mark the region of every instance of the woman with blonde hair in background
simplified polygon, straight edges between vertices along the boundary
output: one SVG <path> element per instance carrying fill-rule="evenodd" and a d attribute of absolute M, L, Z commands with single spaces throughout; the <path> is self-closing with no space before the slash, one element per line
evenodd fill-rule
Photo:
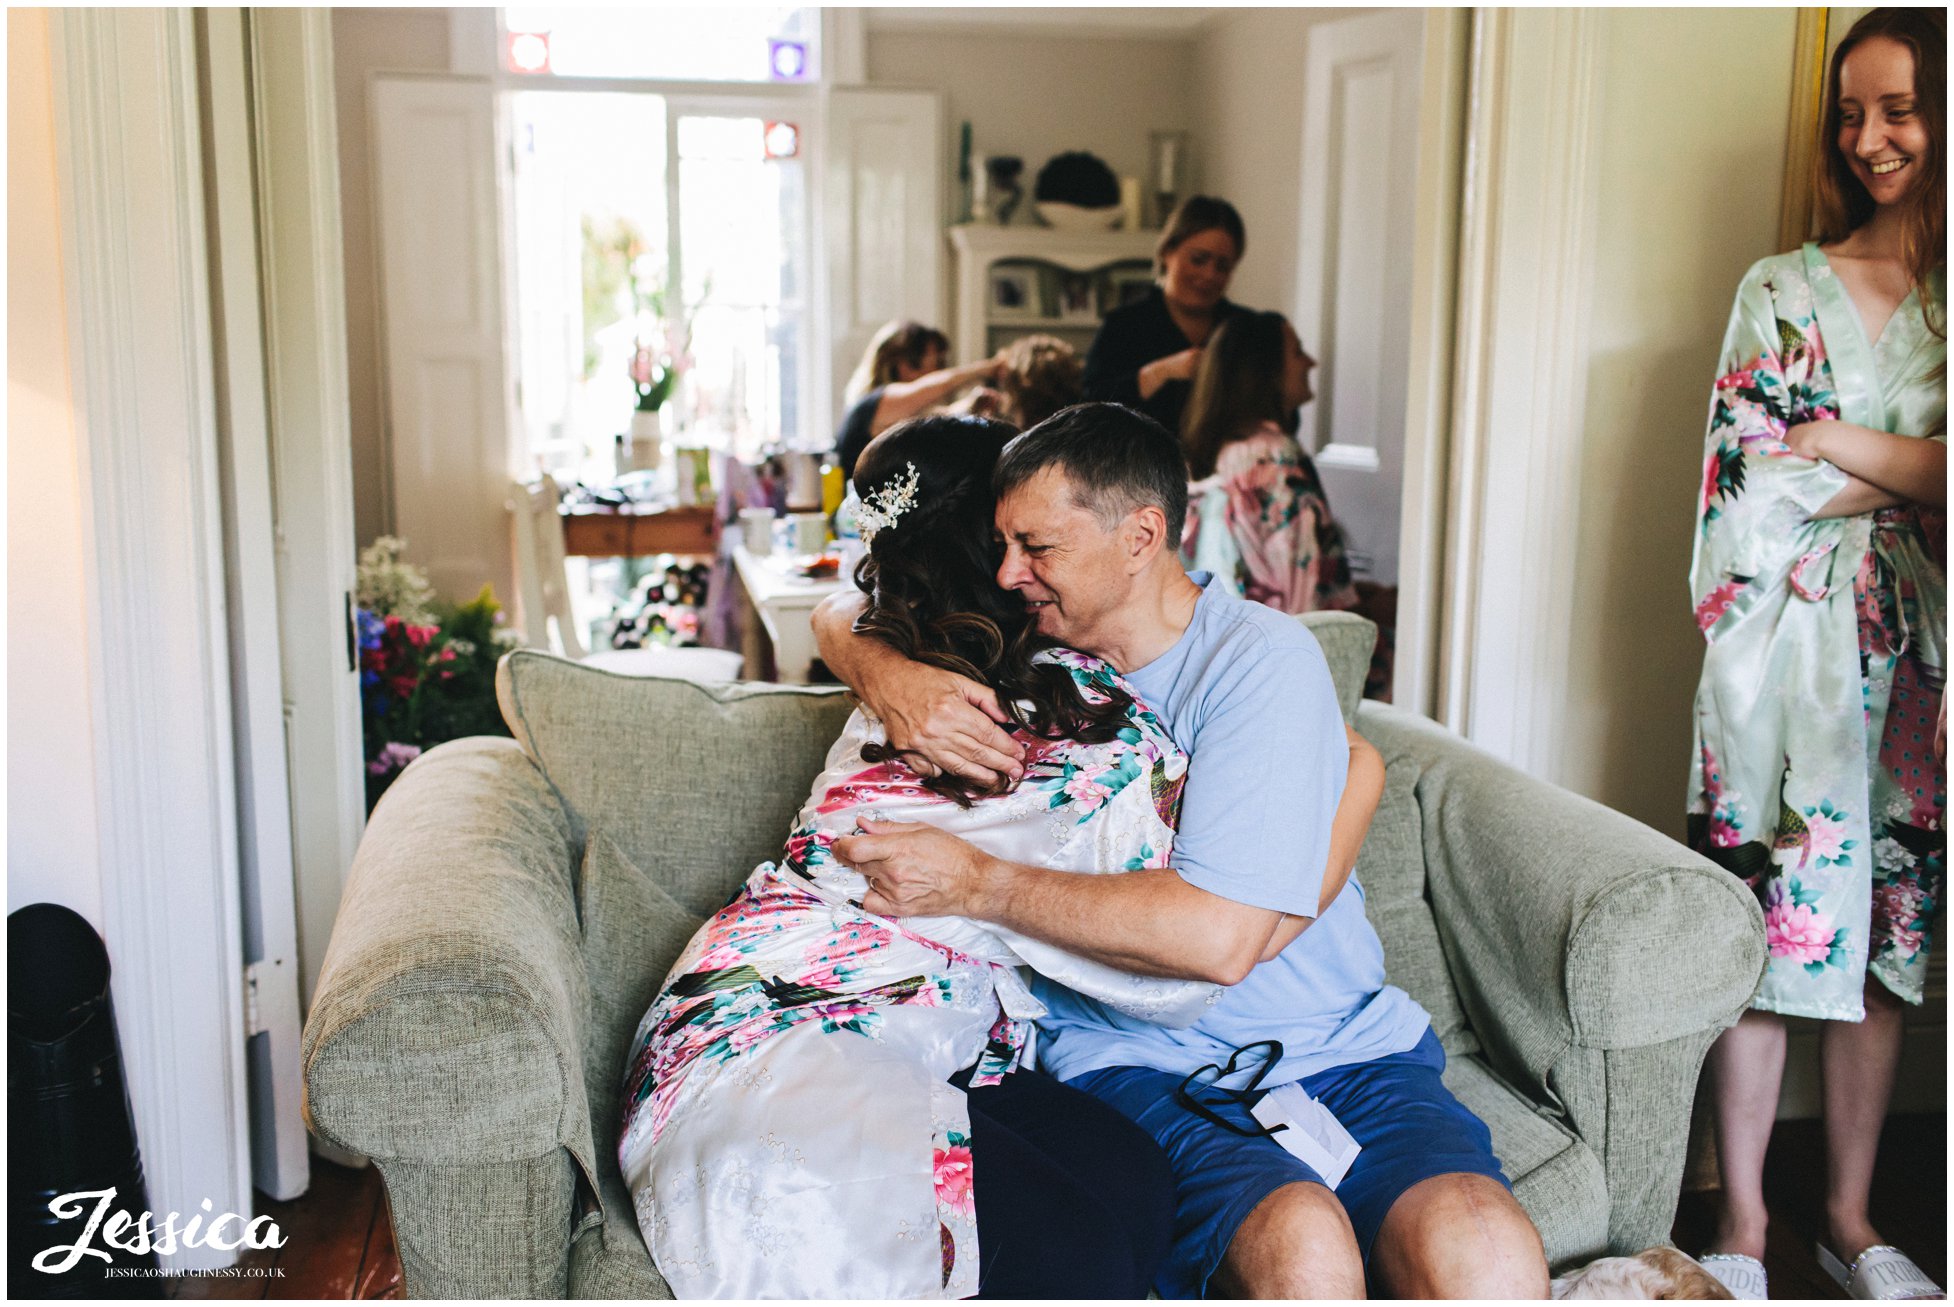
<path fill-rule="evenodd" d="M 1316 469 L 1295 438 L 1299 407 L 1313 397 L 1308 376 L 1314 365 L 1289 323 L 1278 313 L 1240 310 L 1217 328 L 1204 352 L 1182 421 L 1181 442 L 1190 468 L 1189 514 L 1180 549 L 1190 569 L 1210 571 L 1234 592 L 1289 613 L 1356 607 L 1358 602 L 1340 528 L 1333 519 Z"/>
<path fill-rule="evenodd" d="M 870 440 L 898 423 L 944 403 L 967 386 L 988 382 L 998 374 L 1001 356 L 956 367 L 946 366 L 951 342 L 941 331 L 912 321 L 898 320 L 886 324 L 873 336 L 843 393 L 848 408 L 835 435 L 835 451 L 845 477 L 852 477 L 855 463 Z"/>
<path fill-rule="evenodd" d="M 1032 334 L 1014 340 L 999 352 L 992 407 L 996 416 L 1026 431 L 1061 410 L 1082 401 L 1082 361 L 1070 344 L 1050 334 Z"/>
<path fill-rule="evenodd" d="M 1741 282 L 1714 384 L 1691 577 L 1696 620 L 1708 644 L 1697 698 L 1687 826 L 1691 845 L 1749 883 L 1763 903 L 1768 960 L 1754 1005 L 1709 1054 L 1724 1205 L 1706 1266 L 1739 1297 L 1765 1298 L 1763 1164 L 1778 1106 L 1787 1045 L 1785 1014 L 1819 1019 L 1827 1150 L 1826 1233 L 1817 1258 L 1852 1298 L 1944 1297 L 1922 1270 L 1872 1228 L 1868 1208 L 1876 1151 L 1900 1059 L 1903 1003 L 1921 1003 L 1932 925 L 1944 884 L 1946 770 L 1935 741 L 1945 675 L 1945 10 L 1874 9 L 1852 26 L 1829 66 L 1815 198 L 1816 242 L 1757 263 Z"/>

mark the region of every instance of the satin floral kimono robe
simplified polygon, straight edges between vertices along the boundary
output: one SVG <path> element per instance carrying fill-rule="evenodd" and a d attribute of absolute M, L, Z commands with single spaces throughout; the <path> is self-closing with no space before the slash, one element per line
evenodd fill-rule
<path fill-rule="evenodd" d="M 1167 866 L 1187 758 L 1137 697 L 1119 739 L 1096 745 L 1027 739 L 1026 774 L 1015 791 L 962 808 L 922 787 L 905 764 L 864 762 L 862 747 L 885 738 L 880 724 L 858 710 L 832 749 L 779 863 L 763 863 L 682 952 L 637 1031 L 626 1075 L 619 1163 L 655 1263 L 680 1298 L 960 1298 L 976 1293 L 979 1267 L 968 1107 L 949 1077 L 975 1063 L 972 1087 L 993 1083 L 1029 1060 L 1040 1006 L 1014 967 L 1021 963 L 1140 1018 L 1182 1027 L 1199 1019 L 1222 992 L 1216 985 L 1131 976 L 1004 930 L 957 918 L 882 918 L 862 911 L 866 881 L 829 851 L 864 815 L 935 825 L 1005 859 L 1073 871 L 1110 872 Z M 1096 658 L 1056 651 L 1088 698 L 1101 703 L 1115 675 Z"/>
<path fill-rule="evenodd" d="M 1691 576 L 1696 621 L 1708 644 L 1695 705 L 1695 745 L 1688 804 L 1689 843 L 1754 886 L 1764 906 L 1769 957 L 1757 1008 L 1822 1019 L 1861 1020 L 1867 968 L 1900 998 L 1921 1002 L 1930 917 L 1939 903 L 1944 867 L 1945 779 L 1932 747 L 1944 675 L 1944 513 L 1910 505 L 1842 519 L 1811 517 L 1847 483 L 1838 467 L 1794 456 L 1782 439 L 1789 425 L 1831 418 L 1907 436 L 1945 440 L 1945 342 L 1929 332 L 1918 296 L 1908 296 L 1875 343 L 1820 249 L 1808 246 L 1755 264 L 1741 285 L 1724 343 L 1707 438 Z"/>
<path fill-rule="evenodd" d="M 1316 471 L 1296 440 L 1271 422 L 1257 431 L 1220 449 L 1214 474 L 1190 485 L 1188 516 L 1182 539 L 1182 559 L 1190 569 L 1208 571 L 1235 593 L 1288 613 L 1353 608 L 1358 602 L 1340 530 L 1332 518 Z"/>

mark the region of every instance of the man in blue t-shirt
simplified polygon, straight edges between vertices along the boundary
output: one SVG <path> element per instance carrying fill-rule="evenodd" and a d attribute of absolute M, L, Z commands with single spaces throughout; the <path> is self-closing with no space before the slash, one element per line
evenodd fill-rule
<path fill-rule="evenodd" d="M 1539 1237 L 1504 1182 L 1485 1127 L 1441 1085 L 1444 1057 L 1421 1007 L 1385 980 L 1382 950 L 1349 869 L 1356 853 L 1332 847 L 1332 826 L 1352 758 L 1376 755 L 1345 731 L 1322 650 L 1301 623 L 1183 571 L 1176 551 L 1186 507 L 1185 465 L 1173 438 L 1149 418 L 1113 404 L 1066 409 L 1007 445 L 997 468 L 1000 585 L 1020 594 L 1044 635 L 1107 660 L 1156 711 L 1191 759 L 1170 869 L 1097 877 L 1005 862 L 928 825 L 868 822 L 834 851 L 871 879 L 866 908 L 892 916 L 959 914 L 997 923 L 1133 972 L 1214 980 L 1231 987 L 1195 1026 L 1173 1030 L 1129 1018 L 1055 984 L 1041 981 L 1040 1062 L 1052 1074 L 1109 1102 L 1154 1135 L 1175 1169 L 1178 1209 L 1174 1245 L 1156 1283 L 1164 1297 L 1200 1296 L 1210 1290 L 1257 1298 L 1364 1296 L 1366 1284 L 1396 1297 L 1544 1298 L 1548 1280 Z M 859 596 L 831 599 L 815 618 L 824 658 L 882 719 L 893 743 L 934 766 L 984 778 L 1021 775 L 1021 756 L 987 687 L 910 661 L 850 628 Z M 1252 1090 L 1292 1084 L 1329 1110 L 1362 1148 L 1334 1189 L 1251 1113 Z"/>

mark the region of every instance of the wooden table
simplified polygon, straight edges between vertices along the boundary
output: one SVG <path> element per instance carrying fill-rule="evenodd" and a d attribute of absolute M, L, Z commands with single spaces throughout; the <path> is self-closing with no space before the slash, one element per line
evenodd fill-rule
<path fill-rule="evenodd" d="M 719 529 L 713 505 L 671 507 L 659 510 L 611 509 L 584 505 L 562 512 L 566 555 L 633 557 L 666 553 L 684 555 L 712 555 L 717 552 Z"/>

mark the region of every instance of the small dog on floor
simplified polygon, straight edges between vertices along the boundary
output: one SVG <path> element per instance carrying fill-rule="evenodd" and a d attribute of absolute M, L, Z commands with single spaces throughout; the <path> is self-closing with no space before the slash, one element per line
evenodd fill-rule
<path fill-rule="evenodd" d="M 1634 1300 L 1731 1299 L 1731 1293 L 1692 1259 L 1673 1247 L 1655 1246 L 1633 1256 L 1604 1257 L 1551 1282 L 1551 1297 L 1556 1300 Z"/>

